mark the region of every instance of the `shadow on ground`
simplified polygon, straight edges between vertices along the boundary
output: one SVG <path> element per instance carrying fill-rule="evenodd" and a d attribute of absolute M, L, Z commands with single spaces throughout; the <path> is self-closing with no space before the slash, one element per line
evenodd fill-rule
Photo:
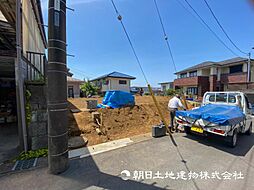
<path fill-rule="evenodd" d="M 183 136 L 186 138 L 197 141 L 202 144 L 206 145 L 207 146 L 211 146 L 222 151 L 232 154 L 236 156 L 244 156 L 250 151 L 254 144 L 254 136 L 253 132 L 250 136 L 243 134 L 239 134 L 238 137 L 238 143 L 236 147 L 235 148 L 231 148 L 222 138 L 219 138 L 214 136 L 210 136 L 206 137 L 200 136 L 194 134 Z"/>
<path fill-rule="evenodd" d="M 116 175 L 116 176 L 101 172 L 97 166 L 93 158 L 91 156 L 83 159 L 79 159 L 71 160 L 69 169 L 64 173 L 59 176 L 66 178 L 71 179 L 71 181 L 75 181 L 75 188 L 90 189 L 105 189 L 118 190 L 122 189 L 131 190 L 161 190 L 166 188 L 155 187 L 156 184 L 147 184 L 136 181 L 128 180 L 123 180 L 120 175 L 122 174 Z"/>
<path fill-rule="evenodd" d="M 106 189 L 117 190 L 121 189 L 132 190 L 156 190 L 165 189 L 166 188 L 155 187 L 156 183 L 152 184 L 146 184 L 141 182 L 130 180 L 123 180 L 120 173 L 115 175 L 111 175 L 100 171 L 92 156 L 80 159 L 74 159 L 70 160 L 70 164 L 69 169 L 65 172 L 59 175 L 60 177 L 67 178 L 65 179 L 72 182 L 76 189 Z M 79 135 L 80 131 L 73 115 L 70 111 L 69 116 L 69 121 L 73 121 L 68 124 L 73 126 L 71 127 L 76 127 L 76 134 L 71 135 Z M 69 110 L 73 109 L 81 112 L 76 106 L 69 102 Z"/>
<path fill-rule="evenodd" d="M 4 124 L 0 125 L 0 164 L 3 162 L 13 158 L 19 154 L 20 150 L 18 149 L 19 141 L 18 131 L 17 124 L 15 123 L 13 124 Z"/>

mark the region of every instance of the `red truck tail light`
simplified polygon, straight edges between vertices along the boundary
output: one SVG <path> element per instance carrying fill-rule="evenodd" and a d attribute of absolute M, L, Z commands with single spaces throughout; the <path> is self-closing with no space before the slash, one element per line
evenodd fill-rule
<path fill-rule="evenodd" d="M 213 129 L 213 132 L 223 134 L 226 132 L 223 130 L 217 129 Z"/>
<path fill-rule="evenodd" d="M 186 123 L 182 120 L 176 120 L 179 124 L 183 124 Z"/>

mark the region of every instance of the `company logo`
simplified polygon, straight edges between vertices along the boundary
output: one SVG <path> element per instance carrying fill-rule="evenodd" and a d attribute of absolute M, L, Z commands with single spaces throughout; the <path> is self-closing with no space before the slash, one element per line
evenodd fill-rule
<path fill-rule="evenodd" d="M 131 175 L 130 171 L 126 170 L 123 170 L 121 173 L 121 177 L 123 180 L 127 180 L 130 179 Z"/>

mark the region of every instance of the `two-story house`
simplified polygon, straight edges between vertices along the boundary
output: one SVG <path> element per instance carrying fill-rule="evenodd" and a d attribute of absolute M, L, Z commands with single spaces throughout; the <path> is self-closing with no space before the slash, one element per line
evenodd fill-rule
<path fill-rule="evenodd" d="M 47 61 L 45 51 L 47 44 L 43 20 L 40 0 L 9 0 L 0 2 L 0 131 L 4 138 L 0 137 L 0 148 L 5 146 L 7 141 L 9 147 L 3 151 L 0 150 L 0 154 L 3 152 L 8 156 L 8 151 L 12 152 L 15 147 L 20 146 L 19 150 L 30 149 L 35 149 L 42 145 L 46 145 L 47 141 L 47 115 L 46 87 L 45 83 L 46 65 Z"/>
<path fill-rule="evenodd" d="M 137 79 L 135 77 L 125 74 L 118 72 L 113 72 L 96 78 L 91 80 L 92 83 L 99 88 L 99 93 L 104 93 L 107 91 L 114 90 L 118 90 L 128 92 L 130 92 L 131 80 Z"/>
<path fill-rule="evenodd" d="M 238 57 L 218 62 L 208 61 L 198 64 L 183 70 L 176 73 L 177 77 L 174 81 L 174 89 L 182 89 L 185 94 L 196 97 L 200 99 L 206 91 L 227 91 L 227 90 L 231 91 L 235 90 L 248 91 L 254 87 L 254 61 L 250 59 L 250 64 L 248 64 L 248 59 L 246 58 Z"/>

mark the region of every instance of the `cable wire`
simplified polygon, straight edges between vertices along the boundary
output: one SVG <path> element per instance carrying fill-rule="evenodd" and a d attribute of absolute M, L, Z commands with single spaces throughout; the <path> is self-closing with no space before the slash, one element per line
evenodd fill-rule
<path fill-rule="evenodd" d="M 112 4 L 117 15 L 117 17 L 120 22 L 126 36 L 130 45 L 134 55 L 141 71 L 144 78 L 147 84 L 149 84 L 146 76 L 143 69 L 139 59 L 136 52 L 131 40 L 129 35 L 124 24 L 122 20 L 122 16 L 120 15 L 118 10 L 113 0 L 111 0 Z"/>
<path fill-rule="evenodd" d="M 91 78 L 91 77 L 84 74 L 85 72 L 86 74 L 86 72 L 75 68 L 71 66 L 67 66 L 70 68 L 70 72 L 73 71 L 79 75 L 85 78 Z"/>
<path fill-rule="evenodd" d="M 233 41 L 229 36 L 221 24 L 213 11 L 211 7 L 206 0 L 204 0 L 205 3 L 208 8 L 216 21 L 219 26 L 228 39 L 235 48 L 242 53 L 246 55 L 247 55 L 249 54 L 245 52 L 240 49 Z"/>
<path fill-rule="evenodd" d="M 184 0 L 196 15 L 200 20 L 207 28 L 216 38 L 221 44 L 233 54 L 236 56 L 238 56 L 235 52 L 226 45 L 222 40 L 212 29 L 205 21 L 192 6 L 188 1 L 189 0 Z M 181 0 L 177 0 L 178 2 Z"/>
<path fill-rule="evenodd" d="M 168 39 L 164 25 L 162 19 L 157 3 L 157 2 L 158 1 L 154 0 L 154 2 L 156 9 L 160 22 L 163 32 L 165 41 L 166 41 L 166 44 L 168 48 L 171 59 L 175 70 L 176 73 L 177 71 L 176 66 L 173 55 L 170 45 L 168 41 Z"/>

